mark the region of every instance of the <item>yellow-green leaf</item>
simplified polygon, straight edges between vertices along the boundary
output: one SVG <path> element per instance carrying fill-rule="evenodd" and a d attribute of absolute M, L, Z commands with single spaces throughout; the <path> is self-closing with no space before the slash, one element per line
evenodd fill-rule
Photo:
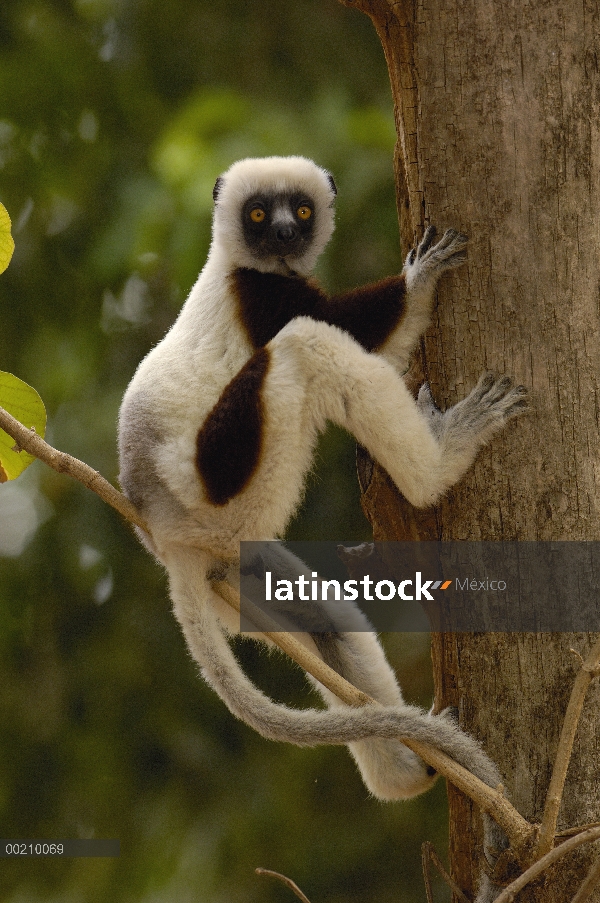
<path fill-rule="evenodd" d="M 42 437 L 45 433 L 46 423 L 46 410 L 41 398 L 35 389 L 13 375 L 0 370 L 0 405 L 24 425 L 28 428 L 34 427 L 37 434 Z M 18 452 L 14 450 L 15 440 L 6 433 L 0 429 L 0 483 L 18 477 L 35 458 L 24 451 Z"/>
<path fill-rule="evenodd" d="M 4 272 L 8 266 L 13 254 L 14 248 L 14 242 L 11 233 L 11 221 L 8 213 L 5 207 L 0 202 L 0 273 Z"/>

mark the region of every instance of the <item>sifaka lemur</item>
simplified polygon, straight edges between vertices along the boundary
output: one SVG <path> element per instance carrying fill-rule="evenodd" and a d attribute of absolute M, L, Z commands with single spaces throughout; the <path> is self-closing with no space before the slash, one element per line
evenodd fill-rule
<path fill-rule="evenodd" d="M 306 745 L 325 743 L 349 744 L 368 789 L 380 799 L 405 799 L 429 788 L 436 773 L 395 737 L 412 737 L 440 748 L 493 787 L 501 780 L 496 768 L 475 740 L 461 730 L 449 713 L 433 715 L 406 703 L 375 634 L 362 630 L 334 634 L 334 645 L 315 641 L 319 655 L 382 705 L 359 708 L 347 707 L 316 683 L 330 709 L 297 711 L 271 701 L 245 677 L 227 642 L 227 634 L 240 629 L 237 617 L 212 588 L 210 576 L 239 561 L 239 540 L 269 540 L 281 535 L 299 503 L 319 432 L 329 419 L 347 429 L 388 472 L 399 489 L 414 506 L 430 506 L 468 470 L 481 446 L 526 408 L 526 390 L 506 378 L 485 374 L 466 398 L 442 414 L 424 385 L 416 403 L 402 380 L 411 353 L 429 322 L 436 284 L 443 273 L 465 262 L 466 236 L 449 229 L 436 244 L 434 228 L 428 228 L 419 246 L 408 255 L 401 274 L 332 298 L 309 276 L 333 231 L 336 188 L 332 175 L 303 157 L 274 157 L 237 161 L 216 183 L 212 242 L 207 261 L 174 326 L 140 364 L 126 392 L 120 412 L 119 436 L 122 488 L 147 521 L 151 536 L 139 533 L 144 543 L 167 569 L 175 614 L 203 674 L 232 712 L 266 737 Z M 499 848 L 506 844 L 501 832 L 488 822 L 486 844 Z M 498 889 L 484 875 L 478 903 L 494 899 Z M 280 568 L 304 568 L 281 547 Z"/>

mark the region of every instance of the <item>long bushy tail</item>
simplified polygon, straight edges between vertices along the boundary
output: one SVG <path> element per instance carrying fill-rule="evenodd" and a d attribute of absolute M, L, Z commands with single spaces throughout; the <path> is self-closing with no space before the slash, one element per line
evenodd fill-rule
<path fill-rule="evenodd" d="M 224 604 L 212 589 L 206 575 L 210 561 L 198 551 L 177 547 L 164 556 L 169 575 L 174 612 L 182 627 L 190 652 L 199 665 L 203 675 L 233 714 L 268 739 L 308 746 L 323 744 L 347 744 L 378 738 L 397 740 L 402 737 L 427 743 L 443 751 L 493 788 L 502 782 L 497 768 L 476 740 L 461 730 L 450 714 L 431 715 L 416 707 L 404 704 L 393 706 L 337 707 L 326 710 L 296 710 L 275 702 L 254 685 L 242 671 L 215 614 L 215 606 Z M 505 835 L 489 817 L 484 816 L 485 846 L 491 859 L 508 844 Z M 490 903 L 500 891 L 484 876 L 476 903 Z"/>

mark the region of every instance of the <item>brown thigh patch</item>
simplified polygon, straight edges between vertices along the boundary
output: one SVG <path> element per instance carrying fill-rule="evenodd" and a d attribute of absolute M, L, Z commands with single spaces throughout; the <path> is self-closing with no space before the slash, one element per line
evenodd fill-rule
<path fill-rule="evenodd" d="M 196 463 L 209 500 L 215 505 L 222 506 L 244 489 L 258 466 L 261 452 L 264 420 L 262 398 L 262 389 L 269 365 L 269 352 L 261 347 L 226 387 L 198 433 Z"/>

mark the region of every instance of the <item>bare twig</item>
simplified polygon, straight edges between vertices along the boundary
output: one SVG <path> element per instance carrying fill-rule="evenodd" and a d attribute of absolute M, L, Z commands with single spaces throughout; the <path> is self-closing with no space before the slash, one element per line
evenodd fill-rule
<path fill-rule="evenodd" d="M 591 823 L 587 823 L 583 825 L 574 826 L 568 829 L 563 830 L 556 833 L 555 837 L 560 839 L 561 838 L 566 838 L 574 836 L 581 833 L 586 830 L 591 828 L 600 827 L 600 822 L 593 822 Z"/>
<path fill-rule="evenodd" d="M 491 788 L 444 753 L 434 747 L 410 738 L 398 737 L 402 742 L 472 799 L 484 811 L 490 814 L 505 831 L 517 856 L 525 848 L 535 829 L 517 811 L 504 796 L 502 790 Z M 376 701 L 342 678 L 324 662 L 306 648 L 291 634 L 280 632 L 277 624 L 249 600 L 244 597 L 244 612 L 259 629 L 304 669 L 347 704 L 352 706 L 379 705 Z M 232 586 L 224 581 L 214 581 L 213 586 L 226 602 L 239 612 L 240 608 L 239 594 Z"/>
<path fill-rule="evenodd" d="M 277 872 L 262 868 L 256 868 L 255 871 L 257 875 L 274 877 L 279 880 L 292 890 L 297 897 L 304 903 L 311 903 L 308 899 L 293 881 L 287 877 Z"/>
<path fill-rule="evenodd" d="M 479 807 L 490 814 L 505 831 L 517 856 L 526 846 L 535 829 L 514 808 L 504 796 L 502 790 L 489 787 L 445 754 L 435 748 L 408 738 L 398 738 L 477 803 Z M 81 461 L 55 449 L 33 432 L 22 425 L 4 409 L 0 407 L 0 427 L 14 439 L 20 447 L 41 460 L 57 471 L 71 476 L 93 491 L 130 521 L 149 534 L 148 527 L 128 499 L 98 473 Z M 300 642 L 291 634 L 281 632 L 277 625 L 246 599 L 245 609 L 256 626 L 303 668 L 347 704 L 355 707 L 377 703 L 340 676 Z M 215 581 L 213 585 L 225 601 L 239 612 L 239 593 L 229 584 L 223 581 Z"/>
<path fill-rule="evenodd" d="M 589 898 L 594 890 L 600 883 L 600 859 L 598 857 L 592 865 L 587 875 L 576 894 L 571 903 L 585 903 Z"/>
<path fill-rule="evenodd" d="M 575 680 L 564 720 L 547 796 L 539 834 L 532 855 L 532 861 L 541 858 L 553 848 L 560 807 L 568 768 L 578 724 L 583 707 L 585 696 L 591 680 L 599 673 L 600 663 L 600 637 L 594 645 L 585 661 L 583 661 Z"/>
<path fill-rule="evenodd" d="M 19 448 L 38 458 L 55 470 L 73 477 L 98 495 L 128 520 L 146 532 L 148 529 L 137 510 L 128 499 L 96 471 L 80 460 L 53 448 L 32 429 L 28 429 L 0 406 L 0 428 L 15 440 Z"/>
<path fill-rule="evenodd" d="M 531 866 L 513 882 L 505 888 L 496 899 L 494 903 L 512 903 L 517 893 L 525 887 L 558 860 L 579 846 L 600 839 L 600 828 L 592 828 L 571 838 L 549 852 Z"/>
<path fill-rule="evenodd" d="M 422 843 L 422 866 L 427 898 L 427 903 L 434 903 L 429 872 L 429 861 L 432 862 L 439 872 L 442 878 L 451 889 L 461 903 L 470 903 L 468 898 L 452 878 L 446 870 L 434 847 L 428 840 Z"/>

